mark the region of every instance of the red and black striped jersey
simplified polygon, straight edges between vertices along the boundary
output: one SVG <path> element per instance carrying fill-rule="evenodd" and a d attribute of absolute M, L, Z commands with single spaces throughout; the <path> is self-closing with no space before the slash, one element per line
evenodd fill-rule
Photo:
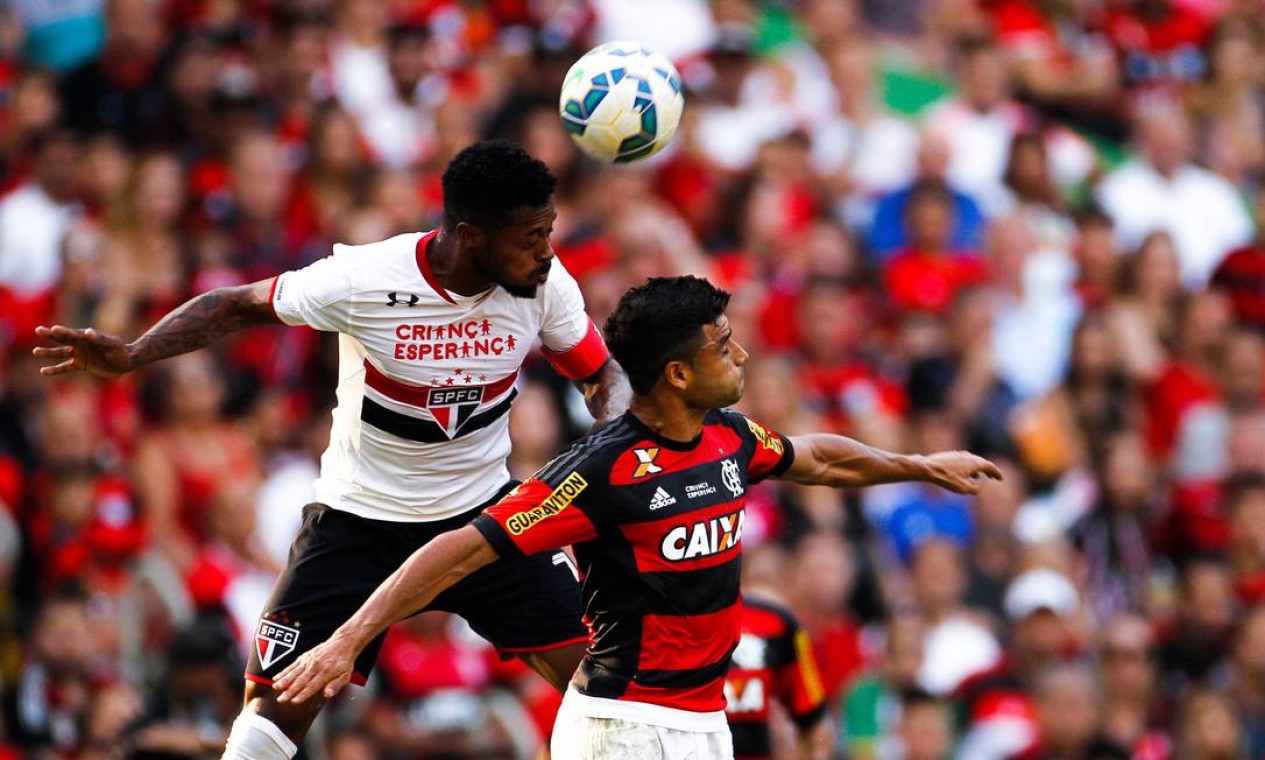
<path fill-rule="evenodd" d="M 740 547 L 747 487 L 769 476 L 782 473 L 794 458 L 790 441 L 734 411 L 708 412 L 700 436 L 687 443 L 662 438 L 629 413 L 581 439 L 473 522 L 501 556 L 526 555 L 573 545 L 581 575 L 584 616 L 591 630 L 590 645 L 571 685 L 584 696 L 696 713 L 713 713 L 723 721 L 725 675 L 740 633 Z"/>
<path fill-rule="evenodd" d="M 753 760 L 771 757 L 772 749 L 768 720 L 770 703 L 777 700 L 799 728 L 811 727 L 824 716 L 824 692 L 809 639 L 791 613 L 783 607 L 768 600 L 744 596 L 740 624 L 740 640 L 734 652 L 725 684 L 726 712 L 733 738 L 735 757 L 741 760 Z"/>

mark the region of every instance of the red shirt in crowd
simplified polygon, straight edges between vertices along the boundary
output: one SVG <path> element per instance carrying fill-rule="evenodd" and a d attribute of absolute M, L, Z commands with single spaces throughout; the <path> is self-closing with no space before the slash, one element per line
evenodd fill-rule
<path fill-rule="evenodd" d="M 986 282 L 988 278 L 988 270 L 984 260 L 970 253 L 944 256 L 908 248 L 889 261 L 884 268 L 883 279 L 890 302 L 898 310 L 943 314 L 952 303 L 957 293 L 965 287 Z"/>

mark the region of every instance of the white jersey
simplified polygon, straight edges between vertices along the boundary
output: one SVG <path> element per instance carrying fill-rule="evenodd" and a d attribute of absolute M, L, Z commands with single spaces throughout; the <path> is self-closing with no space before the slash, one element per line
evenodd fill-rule
<path fill-rule="evenodd" d="M 406 234 L 363 246 L 335 245 L 331 256 L 276 278 L 270 300 L 277 317 L 286 324 L 339 332 L 340 370 L 329 446 L 323 455 L 315 489 L 318 502 L 368 518 L 395 521 L 435 521 L 459 515 L 489 500 L 510 478 L 505 462 L 509 452 L 508 415 L 520 367 L 539 335 L 548 358 L 562 374 L 573 380 L 590 377 L 607 359 L 606 347 L 587 315 L 577 283 L 556 259 L 536 298 L 517 298 L 498 286 L 472 297 L 446 291 L 430 271 L 424 251 L 437 232 Z"/>

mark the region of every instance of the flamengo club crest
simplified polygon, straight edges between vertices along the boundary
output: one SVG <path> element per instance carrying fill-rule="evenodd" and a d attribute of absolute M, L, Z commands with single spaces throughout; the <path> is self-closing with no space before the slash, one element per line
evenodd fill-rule
<path fill-rule="evenodd" d="M 262 668 L 266 669 L 290 653 L 295 649 L 299 635 L 299 630 L 264 619 L 260 621 L 257 631 L 255 644 Z"/>
<path fill-rule="evenodd" d="M 722 479 L 724 484 L 735 498 L 741 496 L 743 492 L 743 487 L 737 463 L 732 459 L 726 459 L 722 461 Z"/>

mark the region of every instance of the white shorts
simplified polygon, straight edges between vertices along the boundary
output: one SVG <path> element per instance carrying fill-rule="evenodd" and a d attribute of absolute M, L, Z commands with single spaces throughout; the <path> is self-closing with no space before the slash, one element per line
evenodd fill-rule
<path fill-rule="evenodd" d="M 592 717 L 580 714 L 564 702 L 555 722 L 550 750 L 553 760 L 734 760 L 732 736 L 726 724 L 721 730 L 703 732 L 674 729 L 626 719 Z"/>

